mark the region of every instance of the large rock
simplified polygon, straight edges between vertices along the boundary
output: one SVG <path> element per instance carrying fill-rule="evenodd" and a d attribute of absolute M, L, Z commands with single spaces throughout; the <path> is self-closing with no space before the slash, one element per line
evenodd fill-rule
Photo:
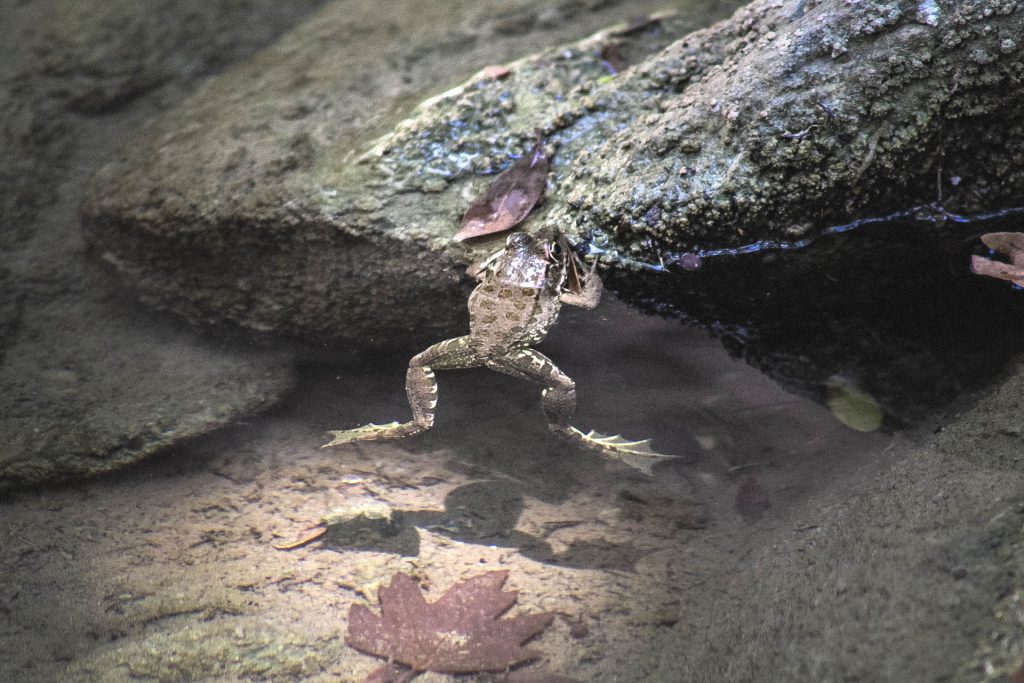
<path fill-rule="evenodd" d="M 542 124 L 555 114 L 556 101 L 609 74 L 596 41 L 573 47 L 551 47 L 661 3 L 522 3 L 511 9 L 504 2 L 428 4 L 408 0 L 392 4 L 388 20 L 382 22 L 375 2 L 336 2 L 262 53 L 206 85 L 174 111 L 155 121 L 95 177 L 82 214 L 93 248 L 124 275 L 145 299 L 197 320 L 231 321 L 248 327 L 311 338 L 385 345 L 422 343 L 459 330 L 464 320 L 463 271 L 471 251 L 450 242 L 462 210 L 487 179 L 476 176 L 500 169 L 527 144 L 537 123 L 551 134 L 572 124 Z M 479 73 L 469 84 L 417 110 L 426 123 L 412 121 L 396 127 L 417 101 L 458 84 L 487 65 L 505 63 L 546 47 L 542 57 L 515 65 L 509 78 L 492 80 Z M 573 155 L 568 150 L 573 133 L 564 133 L 555 182 Z M 675 19 L 671 31 L 682 35 L 700 19 Z M 652 44 L 664 45 L 666 33 L 654 27 L 647 33 L 663 35 Z M 551 204 L 565 200 L 556 188 Z M 397 150 L 383 157 L 383 146 Z"/>
<path fill-rule="evenodd" d="M 172 99 L 191 82 L 264 45 L 278 32 L 323 0 L 240 0 L 229 3 L 211 3 L 200 0 L 180 0 L 161 4 L 120 0 L 82 3 L 66 0 L 42 0 L 30 3 L 6 3 L 0 12 L 6 34 L 20 37 L 0 43 L 0 180 L 6 190 L 0 196 L 0 218 L 7 228 L 0 237 L 0 249 L 9 246 L 13 237 L 25 237 L 31 230 L 25 225 L 39 208 L 51 202 L 76 134 L 69 112 L 95 115 L 115 111 L 162 86 L 169 86 L 167 95 Z"/>
<path fill-rule="evenodd" d="M 223 344 L 201 339 L 193 332 L 127 305 L 88 296 L 64 295 L 45 302 L 33 299 L 0 365 L 0 477 L 0 489 L 97 474 L 134 462 L 172 443 L 182 441 L 267 407 L 292 386 L 290 357 L 284 353 L 235 350 Z"/>
<path fill-rule="evenodd" d="M 191 79 L 211 73 L 267 44 L 281 31 L 324 0 L 238 0 L 228 3 L 212 3 L 201 0 L 175 0 L 162 8 L 134 0 L 110 0 L 86 4 L 56 0 L 34 3 L 40 15 L 33 27 L 38 36 L 33 45 L 38 69 L 46 83 L 46 89 L 74 111 L 94 115 L 112 111 L 165 84 L 185 85 Z"/>
<path fill-rule="evenodd" d="M 177 320 L 153 315 L 118 294 L 116 284 L 87 260 L 76 216 L 84 177 L 91 175 L 103 154 L 163 101 L 175 100 L 223 62 L 256 49 L 316 4 L 314 0 L 245 0 L 224 5 L 185 0 L 168 3 L 140 3 L 109 0 L 85 4 L 67 0 L 47 0 L 31 3 L 4 3 L 0 10 L 0 26 L 20 39 L 0 43 L 0 226 L 0 491 L 105 472 L 269 406 L 293 385 L 289 353 L 247 348 L 190 331 Z"/>
<path fill-rule="evenodd" d="M 609 283 L 629 300 L 711 325 L 752 361 L 814 394 L 835 374 L 863 383 L 903 418 L 921 412 L 906 395 L 941 404 L 1001 363 L 976 349 L 1000 349 L 1021 310 L 1003 291 L 959 276 L 952 258 L 965 232 L 984 230 L 991 221 L 951 221 L 946 210 L 982 211 L 1012 202 L 1024 184 L 1017 160 L 1022 136 L 1018 123 L 993 126 L 1019 107 L 1022 11 L 1014 2 L 757 2 L 711 28 L 691 32 L 700 13 L 618 25 L 576 43 L 557 42 L 594 29 L 624 9 L 613 4 L 508 10 L 489 3 L 444 8 L 399 2 L 383 24 L 369 3 L 335 3 L 264 52 L 217 79 L 149 127 L 95 178 L 82 213 L 93 249 L 116 268 L 145 300 L 195 320 L 223 322 L 321 341 L 410 348 L 465 330 L 463 265 L 500 242 L 500 236 L 469 247 L 451 242 L 461 214 L 493 174 L 526 149 L 535 127 L 545 132 L 554 159 L 546 201 L 527 228 L 559 227 L 602 254 Z M 695 274 L 679 266 L 687 253 L 698 254 L 705 267 Z M 956 184 L 956 200 L 935 208 L 937 176 L 941 193 Z M 509 72 L 477 70 L 489 64 L 505 64 Z M 969 330 L 963 344 L 939 343 Z M 897 210 L 886 220 L 862 220 Z"/>

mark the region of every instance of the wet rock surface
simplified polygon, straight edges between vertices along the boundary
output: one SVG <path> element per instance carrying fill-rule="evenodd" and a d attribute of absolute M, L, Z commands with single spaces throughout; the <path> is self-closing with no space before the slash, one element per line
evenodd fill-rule
<path fill-rule="evenodd" d="M 310 2 L 244 2 L 221 6 L 185 1 L 164 6 L 114 1 L 85 4 L 72 2 L 6 3 L 0 13 L 6 34 L 19 37 L 0 44 L 0 179 L 6 188 L 0 199 L 0 435 L 0 487 L 7 496 L 11 489 L 100 473 L 135 461 L 173 443 L 191 438 L 270 405 L 292 386 L 291 354 L 208 336 L 146 310 L 122 295 L 119 286 L 87 259 L 77 216 L 83 182 L 104 156 L 147 116 L 177 99 L 223 62 L 254 50 L 314 5 Z"/>
<path fill-rule="evenodd" d="M 0 46 L 0 111 L 3 115 L 0 127 L 0 177 L 7 189 L 0 200 L 0 214 L 9 225 L 0 239 L 0 247 L 8 246 L 13 236 L 25 237 L 30 229 L 20 223 L 56 198 L 55 187 L 64 163 L 76 140 L 72 114 L 94 115 L 117 112 L 145 94 L 164 86 L 157 98 L 169 103 L 193 87 L 196 80 L 265 44 L 280 31 L 319 3 L 314 0 L 294 0 L 284 3 L 261 0 L 243 0 L 227 4 L 180 0 L 157 9 L 153 3 L 112 0 L 87 5 L 61 0 L 44 0 L 30 3 L 6 3 L 3 9 L 4 26 L 12 38 Z"/>
<path fill-rule="evenodd" d="M 710 28 L 693 31 L 714 15 L 710 8 L 611 24 L 615 7 L 496 10 L 488 4 L 445 8 L 441 33 L 433 8 L 381 24 L 369 5 L 333 4 L 272 47 L 220 77 L 150 126 L 95 178 L 82 212 L 91 246 L 146 301 L 199 321 L 222 322 L 322 342 L 410 349 L 465 331 L 466 264 L 495 246 L 501 236 L 464 246 L 451 242 L 462 214 L 491 178 L 529 148 L 535 127 L 545 133 L 553 162 L 545 200 L 525 229 L 560 228 L 602 257 L 609 284 L 630 302 L 705 323 L 744 356 L 796 390 L 819 398 L 829 377 L 840 376 L 876 394 L 896 421 L 916 419 L 998 372 L 1024 310 L 1004 292 L 957 275 L 968 236 L 1016 214 L 1013 205 L 1023 184 L 1015 161 L 1022 137 L 1015 121 L 1022 13 L 1015 2 L 920 3 L 754 2 Z M 1006 207 L 1010 214 L 958 219 Z"/>
<path fill-rule="evenodd" d="M 487 180 L 473 173 L 493 172 L 529 146 L 535 124 L 585 67 L 588 79 L 610 74 L 591 47 L 582 68 L 580 49 L 555 47 L 635 13 L 653 9 L 658 3 L 523 4 L 512 10 L 506 3 L 399 4 L 387 22 L 380 22 L 375 3 L 334 3 L 268 49 L 206 85 L 178 107 L 152 123 L 94 179 L 82 213 L 92 249 L 115 268 L 146 299 L 196 320 L 226 321 L 280 334 L 377 346 L 416 345 L 454 334 L 465 324 L 466 265 L 475 252 L 449 242 L 471 197 Z M 420 149 L 379 157 L 380 145 L 417 103 L 464 81 L 480 72 L 470 83 L 432 106 L 420 105 L 430 124 L 403 123 L 396 134 L 419 141 Z M 567 74 L 550 73 L 540 64 L 517 66 L 507 78 L 492 81 L 480 70 L 540 51 L 553 69 L 567 62 Z M 460 149 L 461 117 L 440 133 L 435 130 L 450 109 L 472 117 L 470 149 Z M 697 27 L 714 3 L 699 3 L 682 26 Z M 517 81 L 520 101 L 500 93 Z"/>

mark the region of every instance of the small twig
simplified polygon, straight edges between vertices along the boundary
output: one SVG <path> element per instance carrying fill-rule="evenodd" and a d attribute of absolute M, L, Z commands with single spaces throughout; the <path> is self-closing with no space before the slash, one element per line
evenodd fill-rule
<path fill-rule="evenodd" d="M 299 548 L 309 544 L 321 538 L 326 534 L 327 528 L 323 524 L 306 528 L 302 533 L 307 533 L 317 528 L 316 533 L 306 536 L 301 536 L 298 540 L 281 544 L 272 544 L 274 548 L 280 550 L 291 550 Z"/>
<path fill-rule="evenodd" d="M 730 466 L 728 470 L 729 475 L 735 474 L 746 469 L 751 469 L 771 465 L 770 461 L 757 461 L 759 462 L 746 463 L 738 465 Z"/>

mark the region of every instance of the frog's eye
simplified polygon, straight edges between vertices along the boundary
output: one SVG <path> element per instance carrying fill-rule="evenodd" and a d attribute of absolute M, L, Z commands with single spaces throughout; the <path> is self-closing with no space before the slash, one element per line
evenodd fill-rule
<path fill-rule="evenodd" d="M 530 236 L 521 232 L 514 232 L 507 238 L 506 245 L 508 247 L 522 247 L 528 245 L 531 240 Z"/>
<path fill-rule="evenodd" d="M 563 251 L 561 247 L 558 243 L 545 242 L 543 246 L 545 259 L 552 262 L 557 262 L 562 260 Z"/>

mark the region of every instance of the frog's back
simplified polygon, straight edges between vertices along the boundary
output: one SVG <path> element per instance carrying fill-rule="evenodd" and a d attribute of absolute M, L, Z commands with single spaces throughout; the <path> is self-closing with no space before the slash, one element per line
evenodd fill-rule
<path fill-rule="evenodd" d="M 477 346 L 498 353 L 508 349 L 536 344 L 542 340 L 557 317 L 560 305 L 557 295 L 540 289 L 512 285 L 500 282 L 497 277 L 488 277 L 474 290 L 469 299 L 470 323 L 470 336 Z"/>

